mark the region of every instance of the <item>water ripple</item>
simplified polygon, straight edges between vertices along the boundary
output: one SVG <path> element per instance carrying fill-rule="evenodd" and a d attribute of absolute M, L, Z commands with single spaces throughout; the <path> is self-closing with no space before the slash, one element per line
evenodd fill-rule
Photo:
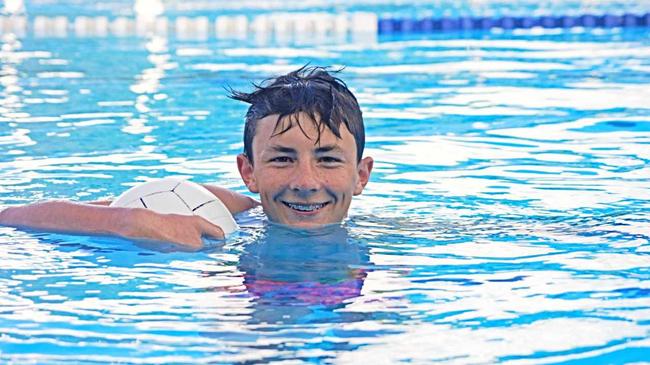
<path fill-rule="evenodd" d="M 260 209 L 240 217 L 243 227 L 238 236 L 195 253 L 154 251 L 123 239 L 43 233 L 0 227 L 0 363 L 221 363 L 304 362 L 340 363 L 377 362 L 523 363 L 644 361 L 649 347 L 650 248 L 649 149 L 647 32 L 634 31 L 605 34 L 586 31 L 581 34 L 465 35 L 458 39 L 389 38 L 368 44 L 259 48 L 247 42 L 119 39 L 104 42 L 76 37 L 52 43 L 46 39 L 3 39 L 0 102 L 0 204 L 19 204 L 47 198 L 99 199 L 113 197 L 132 184 L 172 174 L 220 184 L 244 192 L 233 158 L 242 151 L 241 122 L 246 107 L 227 100 L 223 86 L 247 90 L 251 82 L 307 64 L 349 65 L 342 75 L 360 99 L 368 132 L 367 153 L 376 160 L 371 183 L 354 202 L 345 225 L 310 234 L 287 232 L 266 222 Z"/>

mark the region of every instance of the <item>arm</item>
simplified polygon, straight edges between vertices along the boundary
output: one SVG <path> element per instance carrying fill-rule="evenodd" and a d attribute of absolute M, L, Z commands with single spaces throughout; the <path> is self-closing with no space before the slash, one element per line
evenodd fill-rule
<path fill-rule="evenodd" d="M 260 203 L 253 199 L 244 195 L 225 188 L 220 187 L 211 185 L 202 185 L 221 200 L 228 209 L 233 215 L 260 205 Z"/>
<path fill-rule="evenodd" d="M 10 207 L 0 211 L 0 225 L 19 227 L 58 232 L 109 235 L 114 235 L 129 238 L 157 241 L 171 242 L 177 244 L 186 249 L 194 250 L 202 247 L 202 236 L 209 236 L 217 238 L 224 238 L 223 230 L 198 216 L 185 216 L 173 214 L 159 214 L 150 210 L 138 208 L 119 208 L 96 204 L 85 204 L 62 201 L 49 201 L 24 206 Z"/>
<path fill-rule="evenodd" d="M 65 201 L 47 201 L 23 206 L 9 207 L 0 213 L 0 224 L 9 226 L 22 227 L 61 232 L 79 232 L 95 234 L 109 234 L 120 235 L 121 229 L 125 224 L 124 219 L 125 209 L 110 209 L 97 205 L 81 204 Z"/>
<path fill-rule="evenodd" d="M 102 201 L 98 201 L 86 202 L 87 204 L 96 205 L 105 206 L 109 206 L 112 202 L 112 200 L 100 200 Z"/>

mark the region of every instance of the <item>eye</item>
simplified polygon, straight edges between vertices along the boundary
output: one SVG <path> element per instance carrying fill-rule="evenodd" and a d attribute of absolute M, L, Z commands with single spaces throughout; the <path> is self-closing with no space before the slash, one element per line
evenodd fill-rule
<path fill-rule="evenodd" d="M 292 158 L 288 156 L 278 156 L 270 159 L 269 160 L 270 163 L 283 164 L 287 164 L 293 162 L 293 158 Z"/>
<path fill-rule="evenodd" d="M 319 158 L 319 162 L 320 162 L 327 165 L 335 165 L 339 164 L 343 162 L 343 160 L 337 157 L 331 156 L 323 156 Z"/>

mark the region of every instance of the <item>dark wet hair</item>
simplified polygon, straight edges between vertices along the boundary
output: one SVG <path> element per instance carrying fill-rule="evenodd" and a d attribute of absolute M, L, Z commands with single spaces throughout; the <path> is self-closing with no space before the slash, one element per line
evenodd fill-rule
<path fill-rule="evenodd" d="M 326 126 L 337 138 L 341 138 L 340 130 L 341 122 L 345 125 L 354 137 L 356 144 L 357 162 L 361 160 L 365 143 L 365 135 L 362 114 L 356 98 L 341 79 L 335 77 L 341 70 L 329 70 L 323 67 L 309 66 L 304 66 L 299 69 L 284 75 L 266 80 L 259 84 L 253 84 L 255 89 L 252 93 L 247 93 L 230 90 L 230 98 L 251 104 L 246 114 L 244 137 L 244 151 L 252 164 L 253 158 L 252 144 L 256 131 L 257 121 L 269 115 L 278 114 L 279 117 L 274 128 L 274 135 L 279 135 L 289 130 L 294 123 L 305 133 L 297 118 L 298 112 L 304 112 L 311 118 L 318 132 L 315 144 L 320 143 L 320 135 Z"/>

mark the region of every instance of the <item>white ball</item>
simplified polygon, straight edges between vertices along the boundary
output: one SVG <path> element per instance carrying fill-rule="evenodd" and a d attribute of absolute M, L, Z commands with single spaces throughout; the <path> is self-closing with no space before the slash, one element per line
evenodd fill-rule
<path fill-rule="evenodd" d="M 121 194 L 110 206 L 117 207 L 146 208 L 164 214 L 197 215 L 220 227 L 227 236 L 239 228 L 232 215 L 223 203 L 213 194 L 202 186 L 187 180 L 172 177 L 147 182 L 133 187 Z"/>

